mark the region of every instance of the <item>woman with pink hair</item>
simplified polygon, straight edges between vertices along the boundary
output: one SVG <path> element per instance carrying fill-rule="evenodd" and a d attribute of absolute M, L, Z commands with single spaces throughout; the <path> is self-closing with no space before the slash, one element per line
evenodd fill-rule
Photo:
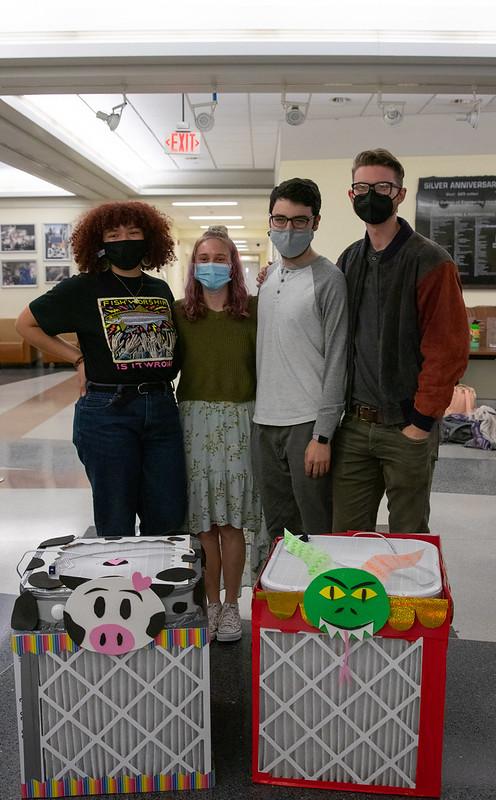
<path fill-rule="evenodd" d="M 181 363 L 181 373 L 177 394 L 184 435 L 187 468 L 189 508 L 187 520 L 188 530 L 199 536 L 206 555 L 206 586 L 210 635 L 220 641 L 234 641 L 242 637 L 238 601 L 246 551 L 243 529 L 258 530 L 260 526 L 261 508 L 251 469 L 250 442 L 256 383 L 256 298 L 249 297 L 238 252 L 223 226 L 209 228 L 194 246 L 183 300 L 176 302 L 176 315 Z M 220 600 L 221 571 L 226 592 L 224 605 Z"/>

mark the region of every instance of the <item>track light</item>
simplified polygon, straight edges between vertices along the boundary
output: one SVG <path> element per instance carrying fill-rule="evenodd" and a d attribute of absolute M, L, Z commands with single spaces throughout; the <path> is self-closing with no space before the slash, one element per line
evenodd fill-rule
<path fill-rule="evenodd" d="M 217 92 L 212 92 L 212 101 L 204 103 L 190 104 L 194 114 L 196 129 L 204 133 L 210 131 L 214 126 L 214 113 L 217 106 Z M 194 109 L 200 108 L 204 108 L 208 107 L 211 111 L 202 111 L 198 112 Z"/>
<path fill-rule="evenodd" d="M 108 114 L 102 111 L 96 111 L 96 117 L 106 123 L 111 131 L 115 131 L 120 123 L 123 109 L 127 104 L 125 95 L 123 95 L 123 102 L 120 104 L 112 108 L 112 112 Z"/>
<path fill-rule="evenodd" d="M 310 103 L 311 95 L 310 93 L 306 102 L 287 101 L 286 92 L 283 92 L 281 101 L 285 114 L 285 118 L 287 125 L 296 126 L 303 124 L 306 120 Z"/>
<path fill-rule="evenodd" d="M 401 123 L 403 119 L 403 104 L 387 104 L 383 109 L 383 118 L 385 123 L 391 126 L 393 126 Z"/>
<path fill-rule="evenodd" d="M 481 101 L 476 95 L 475 90 L 474 92 L 472 109 L 466 113 L 456 117 L 456 121 L 464 121 L 468 123 L 474 129 L 478 127 L 480 116 L 480 109 Z"/>
<path fill-rule="evenodd" d="M 381 110 L 384 122 L 390 126 L 394 126 L 400 124 L 404 117 L 404 110 L 405 102 L 387 102 L 383 101 L 381 93 L 378 94 L 378 105 Z"/>

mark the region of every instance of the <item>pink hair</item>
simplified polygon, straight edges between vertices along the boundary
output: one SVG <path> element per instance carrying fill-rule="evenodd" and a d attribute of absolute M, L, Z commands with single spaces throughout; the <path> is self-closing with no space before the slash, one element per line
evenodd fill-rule
<path fill-rule="evenodd" d="M 231 239 L 221 230 L 207 230 L 195 243 L 189 264 L 187 281 L 185 288 L 185 297 L 183 305 L 183 312 L 188 320 L 193 321 L 206 315 L 207 309 L 203 295 L 203 287 L 196 279 L 194 273 L 197 252 L 200 245 L 205 241 L 211 239 L 217 239 L 226 244 L 229 250 L 229 257 L 231 268 L 231 280 L 228 285 L 228 300 L 223 309 L 235 318 L 249 317 L 248 307 L 249 295 L 244 278 L 242 264 L 236 247 Z"/>

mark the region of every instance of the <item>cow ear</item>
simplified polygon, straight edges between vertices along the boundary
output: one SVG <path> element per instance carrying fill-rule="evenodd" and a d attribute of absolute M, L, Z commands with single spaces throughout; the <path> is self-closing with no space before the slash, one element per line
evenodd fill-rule
<path fill-rule="evenodd" d="M 33 593 L 29 591 L 25 591 L 16 599 L 13 610 L 11 620 L 11 627 L 15 630 L 31 631 L 35 629 L 38 623 L 38 607 L 36 599 Z"/>
<path fill-rule="evenodd" d="M 164 628 L 165 624 L 165 611 L 163 612 L 158 612 L 152 615 L 149 623 L 146 629 L 146 633 L 149 637 L 153 638 Z"/>
<path fill-rule="evenodd" d="M 85 631 L 82 627 L 75 623 L 70 614 L 64 611 L 63 616 L 64 624 L 66 631 L 68 635 L 76 644 L 81 645 L 84 639 L 85 635 Z"/>
<path fill-rule="evenodd" d="M 60 574 L 59 579 L 63 585 L 70 589 L 74 590 L 79 586 L 91 579 L 87 578 L 79 577 L 75 576 L 61 575 Z"/>
<path fill-rule="evenodd" d="M 166 597 L 172 593 L 175 589 L 175 586 L 170 584 L 152 584 L 150 587 L 153 592 L 160 598 Z"/>

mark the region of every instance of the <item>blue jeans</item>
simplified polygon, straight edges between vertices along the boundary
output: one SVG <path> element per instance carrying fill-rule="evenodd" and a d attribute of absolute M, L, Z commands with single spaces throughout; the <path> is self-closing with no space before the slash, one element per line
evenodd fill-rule
<path fill-rule="evenodd" d="M 95 524 L 98 536 L 135 536 L 136 515 L 140 519 L 140 535 L 159 535 L 180 528 L 184 520 L 186 509 L 186 477 L 182 434 L 176 402 L 171 389 L 143 394 L 127 393 L 119 400 L 115 394 L 98 391 L 90 391 L 76 402 L 73 435 L 73 441 L 92 487 Z"/>

